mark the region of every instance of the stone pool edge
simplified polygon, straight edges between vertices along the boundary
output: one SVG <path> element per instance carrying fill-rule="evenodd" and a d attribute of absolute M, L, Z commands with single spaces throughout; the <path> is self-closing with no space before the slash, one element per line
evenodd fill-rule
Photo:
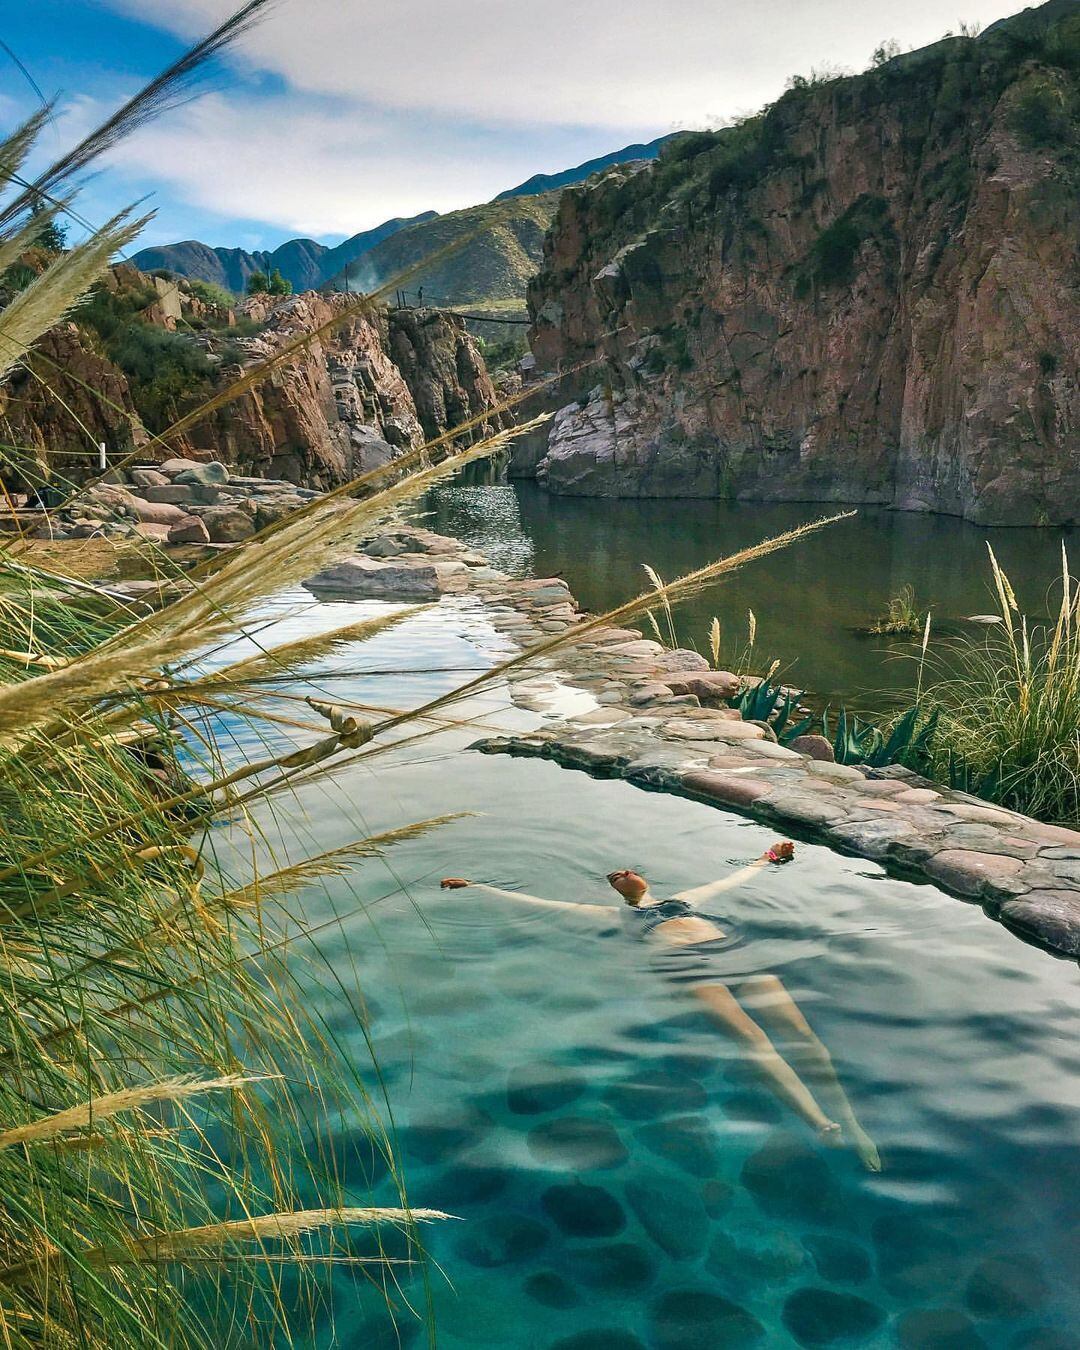
<path fill-rule="evenodd" d="M 929 782 L 899 765 L 875 770 L 826 762 L 776 744 L 759 724 L 745 722 L 729 709 L 707 706 L 709 664 L 695 652 L 667 649 L 632 630 L 606 628 L 591 632 L 581 643 L 507 673 L 516 706 L 544 713 L 547 681 L 590 694 L 598 705 L 583 714 L 553 715 L 547 725 L 528 732 L 487 737 L 469 747 L 484 753 L 545 758 L 567 767 L 704 802 L 872 861 L 907 879 L 921 879 L 982 908 L 1020 937 L 1061 957 L 1080 958 L 1080 832 L 1053 826 Z M 469 595 L 479 601 L 494 629 L 519 648 L 567 631 L 587 618 L 561 578 L 512 579 L 460 541 L 414 527 L 394 526 L 367 544 L 347 562 L 304 584 L 317 593 L 327 589 L 353 598 L 408 599 Z"/>

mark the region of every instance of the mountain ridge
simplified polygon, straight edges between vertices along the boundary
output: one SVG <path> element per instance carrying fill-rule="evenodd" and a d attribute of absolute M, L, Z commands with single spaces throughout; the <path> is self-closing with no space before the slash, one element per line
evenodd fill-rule
<path fill-rule="evenodd" d="M 401 231 L 439 219 L 441 214 L 430 210 L 410 218 L 396 217 L 331 247 L 307 238 L 289 239 L 271 251 L 211 246 L 194 239 L 142 249 L 133 256 L 132 263 L 143 271 L 167 270 L 187 278 L 215 284 L 240 294 L 245 290 L 248 277 L 254 272 L 278 269 L 297 291 L 316 289 L 343 275 L 353 263 Z M 498 195 L 492 202 L 461 210 L 482 211 L 484 206 L 524 197 L 537 197 L 581 182 L 602 169 L 633 160 L 653 160 L 677 133 L 672 133 L 647 143 L 634 144 L 553 175 L 536 174 L 525 182 Z M 459 211 L 443 213 L 447 216 L 460 216 Z"/>
<path fill-rule="evenodd" d="M 597 172 L 616 165 L 637 160 L 649 160 L 657 158 L 665 145 L 683 132 L 674 132 L 645 143 L 636 143 L 602 156 L 591 159 L 570 169 L 552 174 L 536 174 L 518 186 L 502 192 L 492 200 L 499 202 L 517 196 L 536 195 L 583 182 Z"/>

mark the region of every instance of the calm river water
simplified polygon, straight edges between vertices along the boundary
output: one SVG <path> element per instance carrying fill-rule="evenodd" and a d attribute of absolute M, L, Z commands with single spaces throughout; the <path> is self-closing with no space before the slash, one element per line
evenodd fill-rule
<path fill-rule="evenodd" d="M 855 708 L 879 706 L 882 692 L 907 688 L 915 681 L 912 642 L 859 636 L 852 630 L 870 624 L 905 586 L 913 587 L 919 610 L 932 609 L 936 628 L 954 634 L 969 616 L 996 611 L 987 552 L 988 541 L 1013 582 L 1020 603 L 1033 615 L 1046 615 L 1048 597 L 1061 572 L 1062 533 L 1047 530 L 987 529 L 946 517 L 860 508 L 856 517 L 764 559 L 679 610 L 678 637 L 705 652 L 712 615 L 721 617 L 727 653 L 741 648 L 746 638 L 748 608 L 758 619 L 758 649 L 766 664 L 778 657 L 790 679 L 828 700 L 849 700 Z M 563 576 L 585 609 L 603 610 L 636 594 L 649 584 L 640 564 L 647 563 L 667 580 L 759 541 L 842 509 L 830 504 L 748 504 L 700 500 L 646 501 L 553 497 L 529 482 L 452 485 L 433 494 L 428 521 L 433 529 L 462 538 L 492 554 L 504 570 Z M 1064 541 L 1080 571 L 1080 539 L 1070 534 Z"/>
<path fill-rule="evenodd" d="M 680 987 L 663 980 L 623 924 L 603 874 L 620 865 L 642 868 L 660 895 L 719 876 L 763 851 L 771 834 L 734 815 L 536 762 L 470 754 L 471 732 L 458 731 L 395 751 L 307 789 L 262 819 L 280 860 L 450 810 L 476 813 L 300 894 L 290 907 L 318 931 L 296 959 L 313 1007 L 367 1077 L 382 1121 L 398 1142 L 412 1204 L 444 1208 L 459 1218 L 427 1229 L 428 1267 L 394 1266 L 387 1294 L 367 1280 L 336 1273 L 314 1345 L 362 1350 L 427 1343 L 431 1316 L 436 1344 L 449 1350 L 725 1350 L 745 1346 L 992 1347 L 996 1350 L 1062 1350 L 1078 1345 L 1080 1118 L 1077 967 L 1027 946 L 971 907 L 933 889 L 887 878 L 880 867 L 804 845 L 794 866 L 761 874 L 715 911 L 740 925 L 748 968 L 778 973 L 824 1041 L 885 1167 L 869 1175 L 850 1151 L 828 1149 L 776 1101 Z M 907 581 L 950 616 L 986 609 L 978 533 L 952 523 L 868 515 L 740 579 L 716 606 L 731 623 L 751 604 L 776 654 L 799 661 L 808 682 L 834 693 L 877 687 L 877 659 L 845 629 Z M 559 502 L 498 485 L 448 488 L 437 497 L 431 525 L 469 537 L 511 569 L 562 573 L 585 604 L 635 591 L 643 558 L 668 575 L 803 517 L 798 509 Z M 446 689 L 496 658 L 500 642 L 469 604 L 452 600 L 327 663 L 314 683 L 335 696 L 401 707 Z M 545 912 L 475 893 L 439 891 L 445 874 L 610 906 L 610 922 Z M 366 1142 L 360 1112 L 342 1123 L 350 1203 L 393 1202 L 393 1189 Z M 282 638 L 354 621 L 381 606 L 317 603 L 294 591 L 268 607 Z M 1000 552 L 1031 594 L 1049 581 L 1054 540 L 1011 534 Z M 520 726 L 530 720 L 498 691 L 461 711 Z M 216 848 L 247 847 L 222 826 Z M 382 1076 L 370 1070 L 369 1035 Z"/>

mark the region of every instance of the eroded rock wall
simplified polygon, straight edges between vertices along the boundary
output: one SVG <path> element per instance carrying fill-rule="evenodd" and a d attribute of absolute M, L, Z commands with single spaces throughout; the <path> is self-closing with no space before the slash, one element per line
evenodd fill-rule
<path fill-rule="evenodd" d="M 656 165 L 634 171 L 619 168 L 597 183 L 565 193 L 529 298 L 534 353 L 546 371 L 590 363 L 564 387 L 577 396 L 557 417 L 537 477 L 556 493 L 868 502 L 955 514 L 984 523 L 1070 523 L 1080 518 L 1080 104 L 1078 7 L 1054 3 L 1036 32 L 1000 24 L 977 40 L 954 38 L 859 77 L 793 90 L 756 122 L 671 145 Z M 1048 25 L 1063 15 L 1074 31 L 1048 35 Z"/>
<path fill-rule="evenodd" d="M 0 434 L 24 456 L 78 480 L 97 466 L 93 446 L 104 440 L 113 459 L 144 445 L 148 462 L 178 456 L 221 459 L 243 474 L 285 479 L 305 487 L 326 490 L 473 419 L 481 420 L 460 439 L 468 444 L 503 425 L 498 416 L 486 416 L 499 400 L 480 353 L 461 320 L 432 310 L 389 312 L 381 309 L 333 323 L 354 298 L 310 292 L 278 301 L 255 296 L 237 306 L 238 318 L 260 326 L 254 336 L 235 336 L 213 382 L 179 403 L 185 411 L 232 383 L 245 367 L 284 351 L 307 333 L 321 334 L 276 366 L 268 377 L 164 445 L 154 442 L 139 418 L 128 377 L 101 352 L 101 342 L 75 322 L 62 325 L 45 337 L 27 370 L 18 372 L 0 391 Z M 140 321 L 175 332 L 190 331 L 204 304 L 181 285 L 158 287 L 158 298 Z M 153 281 L 128 266 L 113 270 L 113 283 L 153 285 Z M 193 330 L 191 339 L 222 350 L 220 334 L 209 338 Z"/>

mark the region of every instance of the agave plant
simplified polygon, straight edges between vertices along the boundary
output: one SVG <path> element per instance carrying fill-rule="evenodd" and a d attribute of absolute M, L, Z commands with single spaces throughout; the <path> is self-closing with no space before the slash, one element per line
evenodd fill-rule
<path fill-rule="evenodd" d="M 832 744 L 836 762 L 843 764 L 859 764 L 877 768 L 898 764 L 923 772 L 930 766 L 932 745 L 939 719 L 937 712 L 925 714 L 918 703 L 897 718 L 886 736 L 879 727 L 841 708 L 838 714 L 834 733 L 830 721 L 830 710 L 826 707 L 821 718 L 822 733 Z"/>

